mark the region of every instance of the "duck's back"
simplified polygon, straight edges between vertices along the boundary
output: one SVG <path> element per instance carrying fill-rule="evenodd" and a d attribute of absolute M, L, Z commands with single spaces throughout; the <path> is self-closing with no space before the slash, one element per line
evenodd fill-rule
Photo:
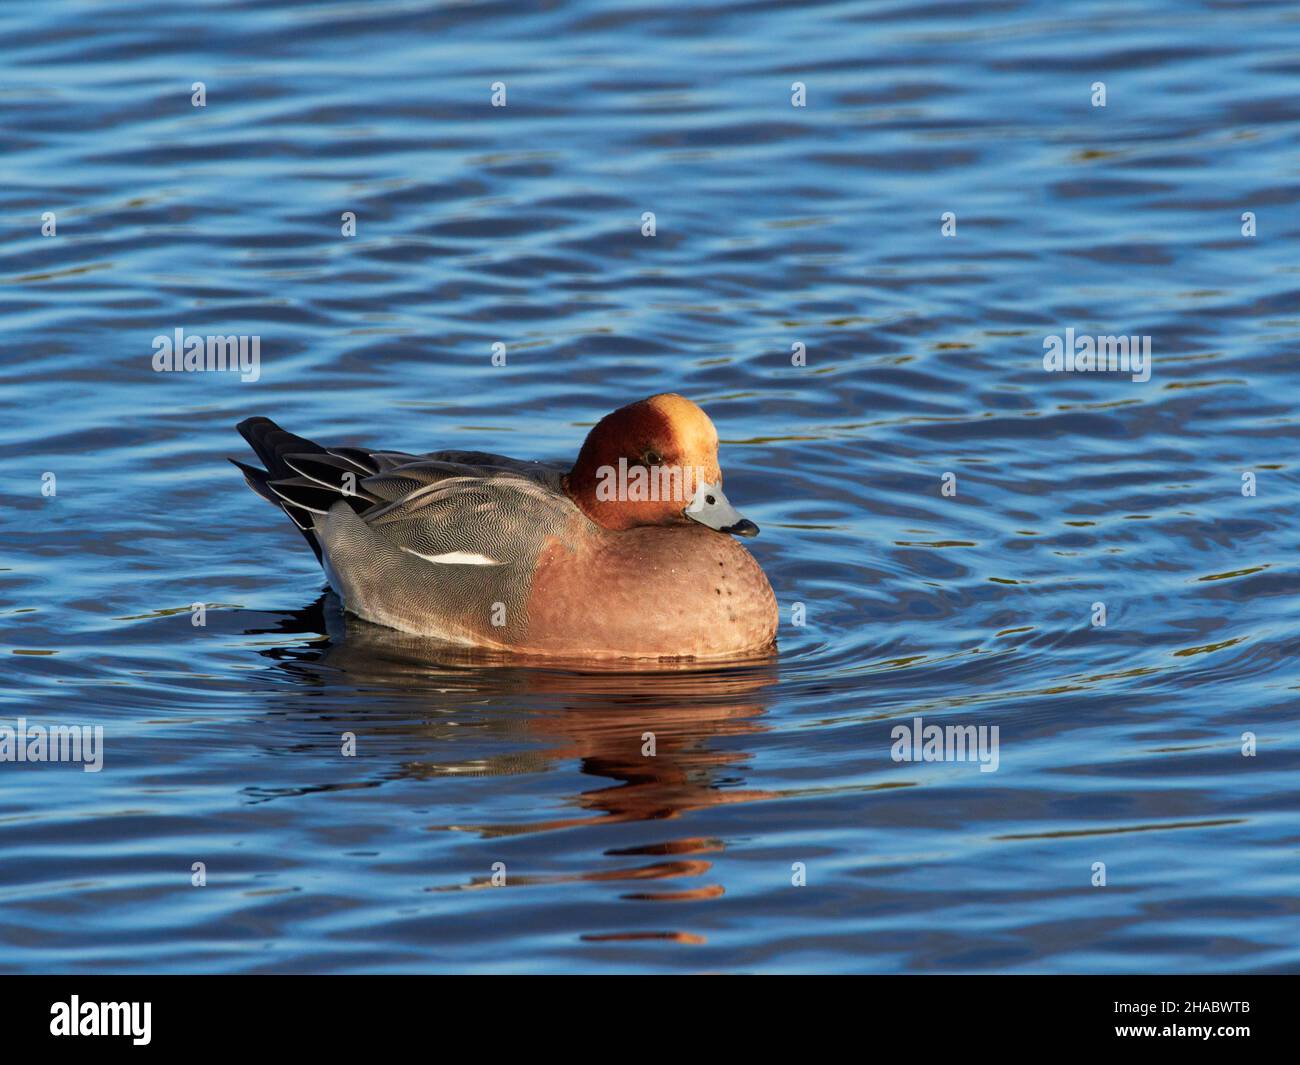
<path fill-rule="evenodd" d="M 361 487 L 377 501 L 361 512 L 341 500 L 314 518 L 314 530 L 320 542 L 327 576 L 347 608 L 366 619 L 407 631 L 480 646 L 514 649 L 527 638 L 527 601 L 537 561 L 548 543 L 562 537 L 581 514 L 559 489 L 558 473 L 544 467 L 477 453 L 437 452 L 362 480 Z"/>

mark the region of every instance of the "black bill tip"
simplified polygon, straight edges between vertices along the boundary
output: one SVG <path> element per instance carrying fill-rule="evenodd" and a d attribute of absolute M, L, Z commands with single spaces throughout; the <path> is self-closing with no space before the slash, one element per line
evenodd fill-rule
<path fill-rule="evenodd" d="M 723 528 L 719 531 L 743 537 L 753 537 L 759 534 L 759 528 L 754 522 L 744 518 L 740 522 Z"/>

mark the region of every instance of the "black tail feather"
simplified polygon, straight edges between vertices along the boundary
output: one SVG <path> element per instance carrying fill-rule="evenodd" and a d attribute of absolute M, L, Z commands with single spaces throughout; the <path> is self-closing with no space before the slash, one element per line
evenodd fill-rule
<path fill-rule="evenodd" d="M 296 472 L 283 461 L 283 455 L 297 453 L 326 453 L 325 449 L 311 441 L 287 432 L 266 417 L 251 417 L 239 423 L 237 429 L 258 456 L 272 478 L 296 476 Z"/>
<path fill-rule="evenodd" d="M 281 501 L 268 486 L 268 475 L 266 471 L 246 464 L 230 457 L 231 463 L 241 470 L 248 485 L 253 491 L 263 498 L 278 505 Z"/>
<path fill-rule="evenodd" d="M 325 453 L 324 449 L 312 442 L 284 431 L 268 418 L 254 416 L 239 423 L 238 430 L 267 469 L 261 470 L 233 459 L 229 460 L 241 470 L 250 488 L 263 498 L 278 506 L 287 514 L 304 536 L 319 561 L 323 563 L 320 545 L 313 529 L 312 508 L 297 505 L 282 491 L 278 491 L 273 482 L 280 480 L 301 480 L 299 473 L 285 462 L 283 455 Z M 321 502 L 313 498 L 313 503 Z"/>

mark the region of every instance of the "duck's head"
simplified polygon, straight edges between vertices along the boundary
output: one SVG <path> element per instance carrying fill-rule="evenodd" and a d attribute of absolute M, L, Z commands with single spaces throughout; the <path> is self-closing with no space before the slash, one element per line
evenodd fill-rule
<path fill-rule="evenodd" d="M 665 392 L 621 408 L 604 417 L 589 433 L 573 468 L 563 481 L 566 492 L 587 516 L 606 529 L 623 530 L 638 526 L 702 524 L 719 531 L 744 536 L 756 536 L 759 527 L 735 511 L 722 491 L 722 475 L 717 456 L 718 434 L 712 422 L 699 406 L 679 395 Z"/>

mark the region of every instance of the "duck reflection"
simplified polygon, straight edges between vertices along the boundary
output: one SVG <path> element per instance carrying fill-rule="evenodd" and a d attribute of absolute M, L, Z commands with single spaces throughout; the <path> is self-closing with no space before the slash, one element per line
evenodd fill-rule
<path fill-rule="evenodd" d="M 742 787 L 749 756 L 735 740 L 762 731 L 768 690 L 777 682 L 775 656 L 705 664 L 677 661 L 615 663 L 547 660 L 535 665 L 488 652 L 461 648 L 375 626 L 343 613 L 331 592 L 307 609 L 277 618 L 275 627 L 247 630 L 248 635 L 298 636 L 296 641 L 260 649 L 309 690 L 325 697 L 334 692 L 354 703 L 359 689 L 368 693 L 384 731 L 400 730 L 418 756 L 404 759 L 387 774 L 390 778 L 423 779 L 539 773 L 572 763 L 602 784 L 573 796 L 574 815 L 543 820 L 520 819 L 506 823 L 432 825 L 432 829 L 501 837 L 609 823 L 669 820 L 700 808 L 771 798 L 775 793 Z M 722 849 L 719 840 L 688 837 L 604 851 L 608 855 L 657 859 L 647 864 L 583 874 L 577 879 L 631 881 L 700 876 L 712 866 L 703 855 Z M 719 885 L 678 892 L 636 891 L 627 898 L 662 900 L 711 897 L 723 893 Z M 512 878 L 515 885 L 575 877 Z M 463 886 L 487 886 L 487 879 Z"/>

